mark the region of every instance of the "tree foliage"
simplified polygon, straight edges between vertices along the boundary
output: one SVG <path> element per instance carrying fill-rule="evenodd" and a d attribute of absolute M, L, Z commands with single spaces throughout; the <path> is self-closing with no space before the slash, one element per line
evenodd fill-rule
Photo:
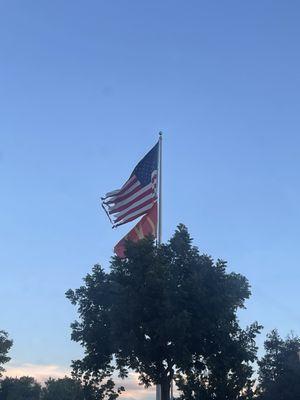
<path fill-rule="evenodd" d="M 85 278 L 84 285 L 75 291 L 69 290 L 66 295 L 78 308 L 80 319 L 72 324 L 72 339 L 82 345 L 85 349 L 84 359 L 73 362 L 75 376 L 87 379 L 101 380 L 111 376 L 115 369 L 123 379 L 130 369 L 138 373 L 140 381 L 145 386 L 158 383 L 162 385 L 162 400 L 169 399 L 169 391 L 170 383 L 175 373 L 178 384 L 183 391 L 189 390 L 188 399 L 201 399 L 200 392 L 207 389 L 207 384 L 211 389 L 207 394 L 213 396 L 226 389 L 226 393 L 234 393 L 235 397 L 220 397 L 224 399 L 237 399 L 237 393 L 248 385 L 252 372 L 251 363 L 255 358 L 256 350 L 254 339 L 260 327 L 255 324 L 245 331 L 240 328 L 236 314 L 238 309 L 244 307 L 244 302 L 250 295 L 249 283 L 243 275 L 226 272 L 226 262 L 219 260 L 215 263 L 210 256 L 200 254 L 197 248 L 192 245 L 192 241 L 185 226 L 180 225 L 168 243 L 157 247 L 152 239 L 148 238 L 137 243 L 127 242 L 126 258 L 122 259 L 116 257 L 112 259 L 110 272 L 106 272 L 97 264 Z M 191 381 L 196 387 L 187 386 Z"/>
<path fill-rule="evenodd" d="M 177 384 L 182 393 L 179 399 L 183 400 L 187 399 L 192 400 L 210 400 L 214 399 L 229 400 L 248 400 L 253 399 L 254 393 L 253 389 L 254 385 L 253 372 L 253 363 L 256 359 L 257 348 L 255 342 L 255 338 L 261 328 L 256 322 L 245 330 L 242 330 L 236 322 L 228 335 L 225 334 L 219 344 L 219 350 L 214 352 L 206 358 L 204 362 L 199 365 L 194 365 L 192 369 L 184 376 L 177 377 Z"/>
<path fill-rule="evenodd" d="M 4 372 L 4 368 L 1 366 L 6 363 L 11 359 L 7 355 L 13 343 L 8 337 L 8 336 L 7 332 L 3 331 L 0 331 L 0 377 L 2 376 L 2 372 Z"/>
<path fill-rule="evenodd" d="M 49 378 L 44 385 L 39 384 L 34 378 L 25 376 L 18 378 L 14 378 L 6 377 L 0 381 L 0 400 L 100 400 L 104 398 L 101 389 L 96 386 L 89 384 L 88 385 L 84 384 L 78 380 L 72 378 L 66 377 L 58 379 Z"/>
<path fill-rule="evenodd" d="M 43 388 L 41 400 L 99 400 L 103 398 L 101 392 L 98 387 L 92 386 L 94 385 L 84 384 L 80 381 L 69 377 L 66 377 L 58 379 L 49 378 L 45 383 L 45 387 Z"/>
<path fill-rule="evenodd" d="M 12 378 L 8 377 L 4 378 L 1 382 L 0 391 L 0 400 L 40 400 L 41 392 L 41 386 L 31 377 L 27 377 L 26 376 L 19 378 Z"/>
<path fill-rule="evenodd" d="M 290 336 L 285 340 L 281 338 L 277 330 L 273 330 L 267 337 L 264 345 L 266 353 L 264 357 L 259 362 L 259 388 L 260 400 L 291 400 L 300 399 L 300 361 L 299 357 L 300 353 L 300 337 Z"/>
<path fill-rule="evenodd" d="M 81 383 L 71 378 L 66 377 L 61 379 L 56 379 L 50 378 L 45 382 L 45 386 L 43 389 L 43 394 L 42 399 L 45 400 L 85 400 L 83 389 Z"/>

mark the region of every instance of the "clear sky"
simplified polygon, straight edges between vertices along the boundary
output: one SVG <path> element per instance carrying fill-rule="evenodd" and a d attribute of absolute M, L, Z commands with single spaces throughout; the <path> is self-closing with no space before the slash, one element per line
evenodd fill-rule
<path fill-rule="evenodd" d="M 300 171 L 300 48 L 300 4 L 298 0 L 200 1 L 153 0 L 91 1 L 58 0 L 44 1 L 3 0 L 0 4 L 0 211 L 0 298 L 1 304 L 0 329 L 7 329 L 15 342 L 9 367 L 10 373 L 59 374 L 68 370 L 71 359 L 81 356 L 79 345 L 71 343 L 69 326 L 77 313 L 64 297 L 66 289 L 78 287 L 84 275 L 98 262 L 107 268 L 114 244 L 129 230 L 129 225 L 113 231 L 99 205 L 99 197 L 123 183 L 136 163 L 155 142 L 160 130 L 164 131 L 163 236 L 167 240 L 179 222 L 186 224 L 200 249 L 214 257 L 228 260 L 230 269 L 246 275 L 251 282 L 253 295 L 241 317 L 243 326 L 256 319 L 265 326 L 264 334 L 276 326 L 284 336 L 291 330 L 300 333 L 299 289 Z"/>

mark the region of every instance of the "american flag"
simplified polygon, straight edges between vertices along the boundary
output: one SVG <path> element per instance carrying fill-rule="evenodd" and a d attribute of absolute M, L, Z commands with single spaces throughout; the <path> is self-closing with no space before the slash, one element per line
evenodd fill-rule
<path fill-rule="evenodd" d="M 157 143 L 136 166 L 129 178 L 120 189 L 107 193 L 102 199 L 102 205 L 114 226 L 116 227 L 131 221 L 146 213 L 150 210 L 157 199 L 157 187 L 158 165 L 158 152 L 159 144 Z"/>

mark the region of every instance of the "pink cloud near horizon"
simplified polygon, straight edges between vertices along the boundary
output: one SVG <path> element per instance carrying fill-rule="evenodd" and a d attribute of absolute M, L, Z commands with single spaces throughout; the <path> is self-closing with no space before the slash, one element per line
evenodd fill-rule
<path fill-rule="evenodd" d="M 58 365 L 50 364 L 49 365 L 25 363 L 21 364 L 10 363 L 6 366 L 6 370 L 4 376 L 10 377 L 14 377 L 29 376 L 34 377 L 37 381 L 42 383 L 46 381 L 49 377 L 57 378 L 61 378 L 65 376 L 70 376 L 70 369 Z M 155 399 L 155 388 L 153 387 L 146 389 L 143 386 L 139 385 L 138 376 L 136 373 L 132 372 L 129 375 L 128 379 L 121 381 L 117 379 L 115 383 L 125 386 L 126 390 L 120 397 L 120 399 L 125 400 L 148 400 Z"/>
<path fill-rule="evenodd" d="M 35 364 L 27 363 L 19 364 L 11 363 L 6 366 L 6 370 L 4 376 L 14 377 L 29 376 L 34 377 L 38 382 L 43 382 L 49 378 L 50 376 L 54 378 L 59 378 L 70 375 L 70 370 L 57 365 L 48 364 L 50 365 L 39 364 Z"/>

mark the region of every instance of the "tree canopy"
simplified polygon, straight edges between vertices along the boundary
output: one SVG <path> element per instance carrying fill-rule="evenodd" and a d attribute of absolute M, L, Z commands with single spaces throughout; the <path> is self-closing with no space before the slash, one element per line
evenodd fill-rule
<path fill-rule="evenodd" d="M 42 399 L 45 400 L 85 400 L 84 393 L 82 386 L 80 381 L 77 381 L 71 378 L 65 377 L 66 378 L 56 379 L 50 378 L 45 382 L 45 386 L 43 389 L 43 394 Z"/>
<path fill-rule="evenodd" d="M 182 393 L 179 400 L 210 400 L 214 399 L 229 400 L 248 400 L 253 399 L 254 393 L 254 378 L 252 378 L 253 370 L 253 363 L 256 359 L 257 348 L 255 342 L 255 338 L 261 327 L 255 323 L 243 331 L 236 323 L 229 336 L 224 335 L 218 351 L 214 352 L 205 359 L 204 365 L 194 365 L 184 376 L 182 375 L 177 378 L 177 384 Z"/>
<path fill-rule="evenodd" d="M 85 354 L 82 360 L 73 361 L 73 367 L 75 376 L 88 380 L 100 381 L 111 377 L 115 369 L 121 378 L 127 377 L 129 370 L 137 371 L 141 383 L 147 387 L 152 384 L 162 384 L 162 400 L 169 400 L 170 381 L 175 377 L 182 391 L 189 391 L 189 399 L 199 399 L 198 390 L 207 391 L 207 396 L 220 393 L 225 390 L 222 399 L 237 399 L 241 390 L 247 390 L 252 373 L 251 363 L 255 360 L 256 354 L 255 337 L 260 328 L 256 323 L 244 331 L 240 326 L 237 317 L 237 310 L 244 307 L 244 302 L 251 295 L 247 279 L 243 276 L 226 270 L 226 262 L 218 259 L 215 263 L 211 257 L 199 253 L 198 249 L 192 245 L 192 240 L 185 226 L 180 225 L 168 243 L 157 247 L 151 237 L 135 243 L 127 242 L 125 259 L 112 257 L 110 272 L 107 272 L 97 264 L 84 280 L 84 285 L 78 289 L 68 291 L 67 296 L 78 309 L 80 319 L 72 324 L 72 339 L 84 346 Z M 197 390 L 187 385 L 186 376 L 197 385 Z"/>
<path fill-rule="evenodd" d="M 267 337 L 264 346 L 266 352 L 264 356 L 259 362 L 259 386 L 260 400 L 291 400 L 300 399 L 300 337 L 290 336 L 285 340 L 281 338 L 277 330 L 273 330 Z"/>
<path fill-rule="evenodd" d="M 98 400 L 103 399 L 103 392 L 99 387 L 89 384 L 84 384 L 79 380 L 67 377 L 56 379 L 50 378 L 46 381 L 44 386 L 42 392 L 41 400 Z M 114 398 L 111 396 L 111 400 Z"/>
<path fill-rule="evenodd" d="M 7 377 L 1 380 L 0 391 L 0 400 L 40 400 L 41 392 L 41 388 L 40 384 L 35 381 L 34 378 L 25 376 L 20 378 L 15 378 Z"/>
<path fill-rule="evenodd" d="M 0 331 L 0 376 L 1 378 L 3 371 L 4 373 L 4 368 L 1 366 L 6 363 L 10 360 L 10 357 L 8 357 L 8 353 L 13 344 L 12 340 L 9 339 L 8 336 L 7 332 L 3 331 Z"/>

